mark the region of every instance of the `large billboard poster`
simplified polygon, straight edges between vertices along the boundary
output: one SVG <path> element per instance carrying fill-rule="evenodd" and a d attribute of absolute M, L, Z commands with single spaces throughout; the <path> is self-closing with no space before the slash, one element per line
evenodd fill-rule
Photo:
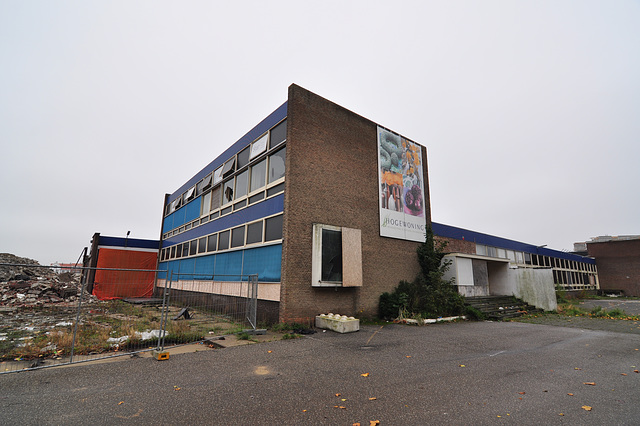
<path fill-rule="evenodd" d="M 378 126 L 377 130 L 378 140 L 378 164 L 380 197 L 380 236 L 389 237 L 420 242 L 425 241 L 426 218 L 424 200 L 424 183 L 421 150 L 420 146 L 399 135 Z"/>

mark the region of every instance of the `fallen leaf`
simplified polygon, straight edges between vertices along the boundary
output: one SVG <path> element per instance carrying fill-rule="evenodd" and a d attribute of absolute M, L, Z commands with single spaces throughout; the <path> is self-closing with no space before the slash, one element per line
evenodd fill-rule
<path fill-rule="evenodd" d="M 353 423 L 352 426 L 361 426 L 361 424 L 359 423 Z"/>
<path fill-rule="evenodd" d="M 375 426 L 380 424 L 380 421 L 378 420 L 371 420 L 370 422 L 370 426 Z"/>
<path fill-rule="evenodd" d="M 637 370 L 633 370 L 634 373 L 640 373 L 640 371 L 636 369 Z"/>
<path fill-rule="evenodd" d="M 583 370 L 581 368 L 575 367 L 574 370 Z"/>
<path fill-rule="evenodd" d="M 340 397 L 342 395 L 340 393 L 336 393 L 335 395 L 336 397 Z"/>
<path fill-rule="evenodd" d="M 499 415 L 496 416 L 499 418 L 501 418 L 501 416 Z"/>
<path fill-rule="evenodd" d="M 559 413 L 559 416 L 564 416 L 564 414 L 563 413 Z"/>
<path fill-rule="evenodd" d="M 411 358 L 413 356 L 408 355 L 404 356 L 407 358 Z"/>
<path fill-rule="evenodd" d="M 621 373 L 622 376 L 627 376 L 627 374 L 625 373 Z"/>
<path fill-rule="evenodd" d="M 121 401 L 117 404 L 120 405 L 124 404 L 124 401 Z"/>
<path fill-rule="evenodd" d="M 573 393 L 569 393 L 566 395 L 570 396 L 574 396 L 574 394 Z"/>
<path fill-rule="evenodd" d="M 375 397 L 370 397 L 369 400 L 372 401 L 378 399 Z"/>
<path fill-rule="evenodd" d="M 583 408 L 583 409 L 587 411 L 591 411 L 592 409 L 592 407 L 590 406 L 585 405 L 581 407 Z"/>
<path fill-rule="evenodd" d="M 370 373 L 362 373 L 361 376 L 364 377 L 368 377 Z"/>
<path fill-rule="evenodd" d="M 343 398 L 343 399 L 340 400 L 343 401 L 343 402 L 347 400 Z"/>
<path fill-rule="evenodd" d="M 344 406 L 339 406 L 340 409 L 346 409 L 346 407 Z"/>
<path fill-rule="evenodd" d="M 519 392 L 519 394 L 523 395 L 527 392 Z"/>
<path fill-rule="evenodd" d="M 518 398 L 521 400 L 524 398 L 520 397 Z"/>
<path fill-rule="evenodd" d="M 466 367 L 466 365 L 462 364 L 460 364 L 459 367 Z"/>
<path fill-rule="evenodd" d="M 266 352 L 271 353 L 273 352 L 270 350 Z"/>
<path fill-rule="evenodd" d="M 308 411 L 305 409 L 301 411 L 306 412 Z"/>
<path fill-rule="evenodd" d="M 597 384 L 594 382 L 583 382 L 584 385 L 589 385 L 594 386 Z"/>

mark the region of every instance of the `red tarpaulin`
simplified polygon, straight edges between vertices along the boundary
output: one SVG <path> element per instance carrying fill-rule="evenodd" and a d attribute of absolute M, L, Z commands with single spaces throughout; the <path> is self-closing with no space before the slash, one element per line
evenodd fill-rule
<path fill-rule="evenodd" d="M 154 271 L 116 271 L 97 269 L 95 275 L 93 290 L 93 294 L 101 300 L 115 299 L 132 297 L 139 298 L 152 297 L 155 275 Z M 97 268 L 151 270 L 156 269 L 157 252 L 109 248 L 99 248 Z"/>

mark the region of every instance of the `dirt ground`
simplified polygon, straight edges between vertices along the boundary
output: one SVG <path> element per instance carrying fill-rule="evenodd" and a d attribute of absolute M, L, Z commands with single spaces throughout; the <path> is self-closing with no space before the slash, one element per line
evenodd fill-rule
<path fill-rule="evenodd" d="M 640 321 L 629 319 L 614 319 L 583 316 L 569 316 L 553 314 L 542 314 L 544 315 L 531 316 L 515 319 L 513 321 L 565 327 L 633 334 L 640 334 Z M 599 306 L 608 311 L 618 308 L 624 311 L 627 315 L 634 316 L 640 315 L 640 300 L 632 299 L 626 299 L 612 298 L 610 299 L 591 299 L 575 300 L 574 305 L 586 311 L 590 311 L 595 307 Z"/>

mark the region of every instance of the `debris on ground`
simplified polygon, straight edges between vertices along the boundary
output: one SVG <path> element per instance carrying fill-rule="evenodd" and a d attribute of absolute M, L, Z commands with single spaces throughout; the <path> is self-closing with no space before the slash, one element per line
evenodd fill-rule
<path fill-rule="evenodd" d="M 12 264 L 10 265 L 0 265 L 0 303 L 7 307 L 40 306 L 44 305 L 66 303 L 75 303 L 80 295 L 81 287 L 79 272 L 71 271 L 65 271 L 61 273 L 56 273 L 53 268 L 41 266 L 34 260 L 20 257 L 7 253 L 0 253 L 0 264 Z M 91 303 L 97 300 L 93 295 L 85 294 L 83 303 Z"/>

